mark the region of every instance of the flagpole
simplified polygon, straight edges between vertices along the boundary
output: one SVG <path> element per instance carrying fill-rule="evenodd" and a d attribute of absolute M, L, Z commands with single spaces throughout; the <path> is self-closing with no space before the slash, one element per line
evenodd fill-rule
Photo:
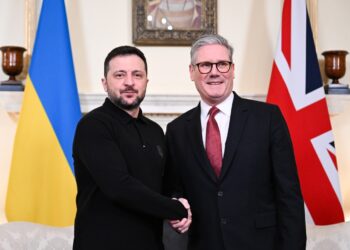
<path fill-rule="evenodd" d="M 27 53 L 31 55 L 32 53 L 33 46 L 35 35 L 35 30 L 37 18 L 36 19 L 37 15 L 36 11 L 37 9 L 37 4 L 36 0 L 25 0 L 25 46 L 27 50 Z"/>
<path fill-rule="evenodd" d="M 35 36 L 36 31 L 37 19 L 37 0 L 24 0 L 25 2 L 25 19 L 24 17 L 25 44 L 26 52 L 24 58 L 24 65 L 23 70 L 20 76 L 18 77 L 22 80 L 25 79 L 28 73 L 29 66 L 32 53 Z"/>
<path fill-rule="evenodd" d="M 309 15 L 310 22 L 313 34 L 314 41 L 316 50 L 318 53 L 318 0 L 306 0 L 307 7 Z"/>

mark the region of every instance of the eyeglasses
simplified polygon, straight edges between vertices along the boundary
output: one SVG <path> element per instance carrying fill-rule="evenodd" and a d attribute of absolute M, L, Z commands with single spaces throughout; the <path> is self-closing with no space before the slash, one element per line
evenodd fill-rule
<path fill-rule="evenodd" d="M 217 70 L 221 73 L 226 73 L 230 70 L 232 63 L 233 62 L 227 61 L 221 61 L 216 63 L 206 62 L 201 62 L 194 65 L 195 66 L 197 66 L 198 70 L 201 74 L 206 74 L 210 73 L 213 67 L 213 65 L 215 65 Z"/>

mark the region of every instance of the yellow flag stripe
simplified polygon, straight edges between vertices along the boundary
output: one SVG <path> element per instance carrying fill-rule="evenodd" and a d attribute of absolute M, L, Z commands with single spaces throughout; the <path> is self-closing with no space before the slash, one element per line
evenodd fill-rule
<path fill-rule="evenodd" d="M 34 88 L 29 75 L 26 82 L 26 87 L 15 140 L 11 170 L 9 180 L 6 207 L 6 214 L 9 221 L 28 221 L 55 226 L 69 226 L 73 224 L 76 210 L 75 202 L 76 190 L 75 180 L 66 158 L 47 116 L 42 104 Z"/>

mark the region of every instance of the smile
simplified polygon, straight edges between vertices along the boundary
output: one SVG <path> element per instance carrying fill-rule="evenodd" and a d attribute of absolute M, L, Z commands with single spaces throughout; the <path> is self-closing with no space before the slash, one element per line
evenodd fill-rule
<path fill-rule="evenodd" d="M 208 85 L 218 85 L 222 84 L 221 80 L 220 82 L 207 82 Z"/>

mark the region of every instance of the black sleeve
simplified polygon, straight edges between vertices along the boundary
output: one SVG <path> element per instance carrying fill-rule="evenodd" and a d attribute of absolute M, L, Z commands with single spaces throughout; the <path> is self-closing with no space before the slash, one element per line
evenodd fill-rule
<path fill-rule="evenodd" d="M 101 119 L 93 118 L 89 117 L 88 119 L 83 119 L 79 124 L 76 133 L 74 145 L 74 154 L 87 169 L 97 186 L 105 196 L 119 206 L 156 217 L 164 219 L 179 219 L 187 217 L 187 212 L 180 202 L 161 195 L 146 186 L 128 173 L 126 163 L 116 142 L 113 138 L 111 129 L 108 124 Z"/>
<path fill-rule="evenodd" d="M 184 197 L 183 186 L 181 181 L 180 174 L 174 163 L 173 159 L 174 155 L 172 151 L 174 147 L 170 146 L 175 144 L 172 140 L 172 131 L 170 126 L 167 126 L 166 133 L 166 145 L 168 154 L 167 157 L 165 172 L 164 177 L 164 181 L 163 190 L 164 194 L 170 197 Z"/>
<path fill-rule="evenodd" d="M 300 249 L 305 249 L 306 245 L 306 234 L 304 208 L 304 203 L 300 187 L 294 155 L 293 148 L 288 129 L 284 119 L 278 107 L 274 106 L 271 116 L 271 124 L 270 128 L 271 134 L 271 145 L 270 149 L 273 169 L 276 196 L 278 204 L 278 224 L 279 228 L 278 245 L 277 249 L 285 250 L 290 249 L 293 245 L 293 250 Z"/>

